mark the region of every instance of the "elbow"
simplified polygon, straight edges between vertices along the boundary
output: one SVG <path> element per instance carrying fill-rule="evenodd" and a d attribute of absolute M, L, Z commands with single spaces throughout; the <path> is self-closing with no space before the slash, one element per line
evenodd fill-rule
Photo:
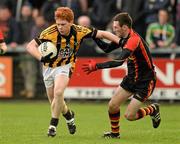
<path fill-rule="evenodd" d="M 26 51 L 29 53 L 31 53 L 31 48 L 32 50 L 31 46 L 32 47 L 30 43 L 28 43 L 26 47 Z"/>
<path fill-rule="evenodd" d="M 32 52 L 35 46 L 36 48 L 36 44 L 35 41 L 32 40 L 32 41 L 27 44 L 26 48 L 27 52 L 31 53 L 31 50 Z"/>
<path fill-rule="evenodd" d="M 112 51 L 108 49 L 106 49 L 102 50 L 106 53 L 110 53 Z"/>

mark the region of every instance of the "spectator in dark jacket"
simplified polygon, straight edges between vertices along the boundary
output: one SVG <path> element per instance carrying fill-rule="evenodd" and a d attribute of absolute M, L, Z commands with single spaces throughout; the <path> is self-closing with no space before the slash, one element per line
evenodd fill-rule
<path fill-rule="evenodd" d="M 7 44 L 8 44 L 13 48 L 17 46 L 18 40 L 20 36 L 19 33 L 19 28 L 17 23 L 13 17 L 12 18 L 11 13 L 8 7 L 6 6 L 0 6 L 0 28 L 2 31 L 4 35 L 4 39 L 6 43 Z"/>
<path fill-rule="evenodd" d="M 92 21 L 92 25 L 97 28 L 100 29 L 106 29 L 107 24 L 111 21 L 112 16 L 117 12 L 116 5 L 116 0 L 95 0 L 93 3 L 92 7 L 92 11 L 90 13 L 90 17 Z"/>

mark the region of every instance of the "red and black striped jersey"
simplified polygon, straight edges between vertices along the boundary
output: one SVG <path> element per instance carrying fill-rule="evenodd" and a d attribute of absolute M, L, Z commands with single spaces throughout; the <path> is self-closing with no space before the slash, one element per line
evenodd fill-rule
<path fill-rule="evenodd" d="M 76 54 L 80 46 L 80 45 L 84 38 L 89 38 L 93 37 L 94 33 L 93 29 L 73 24 L 71 27 L 70 32 L 71 33 L 67 36 L 64 36 L 60 34 L 57 28 L 56 24 L 55 24 L 42 31 L 42 32 L 38 38 L 35 38 L 35 41 L 39 44 L 46 41 L 50 41 L 56 45 L 58 53 L 56 58 L 52 60 L 52 62 L 43 64 L 46 66 L 53 67 L 55 67 L 65 65 L 71 63 L 73 67 L 74 66 L 76 58 Z"/>
<path fill-rule="evenodd" d="M 151 55 L 147 44 L 144 40 L 143 38 L 142 38 L 135 32 L 131 29 L 127 41 L 126 40 L 123 46 L 123 49 L 127 49 L 131 51 L 131 55 L 129 56 L 127 61 L 128 71 L 128 76 L 134 79 L 134 81 L 141 80 L 143 80 L 151 78 L 155 76 L 155 72 L 153 63 Z"/>

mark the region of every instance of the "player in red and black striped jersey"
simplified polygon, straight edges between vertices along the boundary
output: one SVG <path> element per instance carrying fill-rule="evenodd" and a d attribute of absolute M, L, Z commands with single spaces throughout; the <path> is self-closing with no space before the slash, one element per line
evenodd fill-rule
<path fill-rule="evenodd" d="M 65 118 L 70 134 L 74 134 L 76 132 L 76 128 L 74 120 L 74 112 L 69 109 L 66 104 L 64 100 L 64 92 L 69 82 L 70 76 L 72 73 L 75 66 L 76 58 L 76 54 L 81 44 L 85 38 L 105 38 L 118 43 L 119 38 L 111 33 L 109 32 L 97 30 L 92 28 L 88 28 L 73 24 L 74 18 L 74 14 L 70 8 L 66 7 L 59 7 L 55 12 L 55 24 L 50 26 L 41 33 L 39 37 L 33 39 L 27 46 L 27 51 L 37 59 L 41 61 L 43 65 L 43 77 L 47 93 L 51 107 L 51 116 L 52 116 L 48 130 L 48 136 L 52 136 L 52 137 L 56 135 L 56 128 L 58 124 L 60 114 L 62 113 Z M 49 56 L 42 57 L 38 50 L 38 47 L 41 43 L 47 41 L 49 41 L 56 45 L 57 50 L 57 54 L 54 58 L 50 58 L 51 52 Z"/>
<path fill-rule="evenodd" d="M 4 41 L 3 33 L 0 31 L 0 55 L 4 54 L 7 50 L 7 47 L 5 42 Z"/>
<path fill-rule="evenodd" d="M 101 63 L 97 63 L 93 60 L 83 65 L 83 70 L 88 74 L 99 69 L 110 68 L 120 66 L 126 61 L 127 61 L 128 72 L 121 83 L 118 87 L 111 99 L 109 103 L 109 117 L 111 124 L 111 131 L 104 134 L 104 138 L 120 138 L 119 120 L 120 118 L 120 105 L 132 96 L 133 96 L 126 110 L 125 115 L 125 119 L 132 121 L 140 119 L 145 116 L 150 115 L 153 123 L 153 127 L 156 128 L 159 126 L 161 120 L 159 110 L 159 105 L 156 103 L 143 108 L 141 108 L 142 103 L 145 102 L 152 93 L 155 87 L 156 81 L 156 74 L 154 68 L 153 62 L 147 44 L 132 28 L 132 20 L 130 16 L 126 13 L 120 13 L 115 16 L 113 20 L 113 29 L 115 33 L 120 39 L 118 45 L 113 42 L 109 44 L 105 42 L 100 39 L 95 39 L 97 44 L 104 52 L 108 53 L 118 48 L 121 48 L 121 51 L 118 56 L 114 60 Z"/>

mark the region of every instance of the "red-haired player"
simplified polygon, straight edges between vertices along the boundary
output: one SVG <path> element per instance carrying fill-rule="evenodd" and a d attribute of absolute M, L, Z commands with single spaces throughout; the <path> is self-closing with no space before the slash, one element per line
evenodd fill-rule
<path fill-rule="evenodd" d="M 76 132 L 76 128 L 74 120 L 74 113 L 66 104 L 64 100 L 64 92 L 69 82 L 70 78 L 75 66 L 77 52 L 81 44 L 85 38 L 105 38 L 109 40 L 114 41 L 118 43 L 119 39 L 118 37 L 109 32 L 93 29 L 95 28 L 88 28 L 78 25 L 73 24 L 74 20 L 74 13 L 70 8 L 66 7 L 59 7 L 55 12 L 55 23 L 43 31 L 40 36 L 32 40 L 27 46 L 27 51 L 37 59 L 41 61 L 43 65 L 43 77 L 47 93 L 51 107 L 51 113 L 52 119 L 51 117 L 50 125 L 48 131 L 48 136 L 52 136 L 52 137 L 56 135 L 56 129 L 58 125 L 60 114 L 63 114 L 67 124 L 70 134 L 74 134 Z M 37 48 L 41 43 L 46 41 L 50 41 L 56 45 L 58 53 L 53 59 L 50 59 L 51 53 L 48 56 L 42 57 Z"/>

